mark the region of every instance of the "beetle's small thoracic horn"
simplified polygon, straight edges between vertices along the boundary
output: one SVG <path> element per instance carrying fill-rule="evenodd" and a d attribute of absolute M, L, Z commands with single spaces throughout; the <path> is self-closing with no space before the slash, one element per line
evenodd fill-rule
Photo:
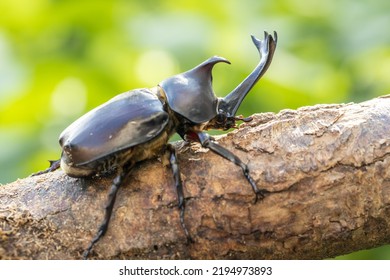
<path fill-rule="evenodd" d="M 261 58 L 259 63 L 250 75 L 231 92 L 225 97 L 220 99 L 218 110 L 220 112 L 224 112 L 231 116 L 235 116 L 236 113 L 241 103 L 244 99 L 247 94 L 251 89 L 267 70 L 272 60 L 274 52 L 276 48 L 277 40 L 277 34 L 278 33 L 274 32 L 274 37 L 266 32 L 264 32 L 264 40 L 260 40 L 253 36 L 251 36 L 253 42 L 258 50 L 260 54 Z"/>
<path fill-rule="evenodd" d="M 158 84 L 165 91 L 170 109 L 194 123 L 202 123 L 214 118 L 217 113 L 217 98 L 212 87 L 212 70 L 215 64 L 222 62 L 230 64 L 228 60 L 222 57 L 217 56 L 213 56 L 192 69 L 164 80 Z"/>

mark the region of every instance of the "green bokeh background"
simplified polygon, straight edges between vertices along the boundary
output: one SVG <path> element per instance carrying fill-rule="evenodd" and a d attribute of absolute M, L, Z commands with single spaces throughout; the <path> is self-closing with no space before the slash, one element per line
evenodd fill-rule
<path fill-rule="evenodd" d="M 279 43 L 272 65 L 265 76 L 246 99 L 238 112 L 247 115 L 257 112 L 273 111 L 321 103 L 360 102 L 390 92 L 390 0 L 367 1 L 337 0 L 302 1 L 298 0 L 267 1 L 249 0 L 231 1 L 129 1 L 1 0 L 0 8 L 0 183 L 4 184 L 48 167 L 47 159 L 59 158 L 58 134 L 70 123 L 81 115 L 117 94 L 134 88 L 154 86 L 166 77 L 189 69 L 215 54 L 229 59 L 233 65 L 216 65 L 214 72 L 214 88 L 217 95 L 223 96 L 238 84 L 258 63 L 258 55 L 248 35 L 253 34 L 262 39 L 264 30 L 279 32 Z M 378 249 L 358 252 L 345 257 L 362 259 L 373 258 L 390 259 L 390 248 L 386 246 Z"/>

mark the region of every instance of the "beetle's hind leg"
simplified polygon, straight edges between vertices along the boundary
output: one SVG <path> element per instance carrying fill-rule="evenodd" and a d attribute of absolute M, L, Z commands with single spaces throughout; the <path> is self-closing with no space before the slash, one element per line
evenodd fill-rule
<path fill-rule="evenodd" d="M 247 165 L 239 158 L 231 152 L 223 147 L 212 141 L 211 137 L 206 133 L 202 132 L 198 132 L 197 134 L 200 142 L 202 146 L 207 148 L 227 159 L 242 168 L 244 175 L 250 184 L 256 196 L 255 199 L 255 204 L 259 199 L 263 199 L 268 192 L 267 190 L 258 188 L 254 180 L 250 175 L 249 169 Z"/>
<path fill-rule="evenodd" d="M 114 178 L 113 183 L 109 192 L 108 197 L 107 203 L 105 207 L 105 212 L 103 221 L 99 227 L 97 233 L 90 243 L 88 247 L 83 254 L 83 259 L 87 259 L 93 247 L 105 234 L 108 228 L 109 223 L 112 213 L 116 198 L 117 193 L 121 185 L 134 165 L 133 163 L 126 164 L 120 171 L 119 169 L 118 175 Z"/>
<path fill-rule="evenodd" d="M 52 172 L 60 168 L 60 165 L 61 159 L 57 160 L 49 160 L 50 164 L 50 167 L 44 170 L 31 174 L 30 176 L 36 176 L 47 173 Z"/>
<path fill-rule="evenodd" d="M 185 207 L 185 202 L 181 177 L 175 148 L 170 144 L 168 144 L 167 147 L 167 151 L 169 158 L 169 162 L 172 169 L 173 174 L 178 198 L 178 207 L 180 211 L 180 222 L 185 234 L 187 238 L 187 243 L 192 243 L 193 241 L 189 233 L 184 221 Z"/>

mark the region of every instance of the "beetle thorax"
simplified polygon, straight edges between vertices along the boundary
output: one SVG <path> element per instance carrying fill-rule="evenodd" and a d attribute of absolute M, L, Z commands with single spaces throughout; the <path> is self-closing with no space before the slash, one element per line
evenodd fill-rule
<path fill-rule="evenodd" d="M 205 61 L 199 65 L 190 70 L 167 79 L 159 83 L 159 85 L 163 90 L 166 96 L 167 103 L 172 110 L 192 122 L 198 124 L 207 122 L 216 116 L 217 112 L 218 99 L 213 91 L 212 84 L 212 69 L 215 64 L 219 62 L 229 63 L 225 58 L 214 56 Z"/>

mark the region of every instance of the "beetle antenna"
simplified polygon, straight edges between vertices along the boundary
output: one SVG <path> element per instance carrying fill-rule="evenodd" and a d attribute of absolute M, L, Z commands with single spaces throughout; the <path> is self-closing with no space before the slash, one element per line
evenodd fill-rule
<path fill-rule="evenodd" d="M 253 120 L 253 117 L 249 116 L 251 117 L 243 117 L 243 115 L 238 115 L 240 116 L 236 116 L 234 117 L 235 121 L 238 121 L 249 122 Z"/>

